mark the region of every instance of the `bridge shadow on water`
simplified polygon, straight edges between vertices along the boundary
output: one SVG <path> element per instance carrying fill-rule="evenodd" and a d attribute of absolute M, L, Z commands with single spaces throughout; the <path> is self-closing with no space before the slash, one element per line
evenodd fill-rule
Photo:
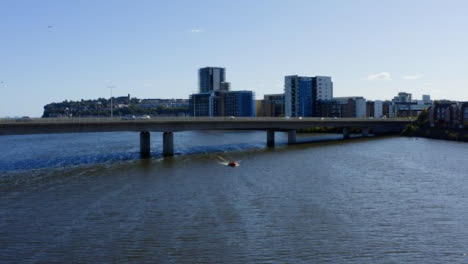
<path fill-rule="evenodd" d="M 370 138 L 363 138 L 359 135 L 351 135 L 350 139 L 344 140 L 342 135 L 337 134 L 315 135 L 298 134 L 296 143 L 289 145 L 286 139 L 282 139 L 276 140 L 275 148 L 266 147 L 266 142 L 257 140 L 253 142 L 245 143 L 219 144 L 206 146 L 183 146 L 175 145 L 175 157 L 179 156 L 237 152 L 242 151 L 293 151 L 299 148 L 306 148 L 331 144 L 342 144 L 346 142 L 352 142 L 357 139 L 366 140 Z M 98 164 L 110 164 L 127 161 L 139 161 L 143 164 L 149 164 L 149 161 L 157 159 L 164 159 L 173 160 L 173 158 L 164 158 L 161 151 L 152 151 L 149 159 L 143 159 L 138 152 L 126 152 L 102 153 L 96 153 L 84 155 L 75 155 L 60 157 L 56 157 L 45 159 L 28 159 L 12 161 L 0 161 L 0 173 L 5 172 L 17 172 L 49 168 L 71 167 L 76 166 Z"/>

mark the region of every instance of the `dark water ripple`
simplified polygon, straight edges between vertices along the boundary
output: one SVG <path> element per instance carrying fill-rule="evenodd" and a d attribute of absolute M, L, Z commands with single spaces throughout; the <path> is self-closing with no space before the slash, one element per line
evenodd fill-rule
<path fill-rule="evenodd" d="M 0 263 L 319 263 L 468 263 L 468 187 L 468 144 L 424 139 L 388 138 L 294 145 L 269 149 L 264 147 L 265 133 L 207 133 L 176 133 L 176 158 L 160 159 L 160 135 L 155 133 L 152 143 L 154 158 L 146 160 L 138 159 L 138 136 L 133 134 L 84 135 L 78 138 L 72 135 L 54 137 L 12 137 L 0 140 L 0 145 L 8 147 L 0 153 L 2 167 L 12 161 L 19 170 L 3 172 L 0 178 Z M 240 166 L 235 168 L 226 167 L 219 159 L 240 161 Z M 284 144 L 285 136 L 279 133 L 277 143 Z M 30 164 L 45 168 L 24 170 Z"/>

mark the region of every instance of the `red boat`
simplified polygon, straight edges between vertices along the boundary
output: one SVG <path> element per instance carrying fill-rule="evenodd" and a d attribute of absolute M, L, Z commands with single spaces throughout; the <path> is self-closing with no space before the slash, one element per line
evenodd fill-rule
<path fill-rule="evenodd" d="M 231 167 L 235 167 L 239 165 L 237 164 L 239 163 L 232 161 L 227 164 L 227 165 Z"/>

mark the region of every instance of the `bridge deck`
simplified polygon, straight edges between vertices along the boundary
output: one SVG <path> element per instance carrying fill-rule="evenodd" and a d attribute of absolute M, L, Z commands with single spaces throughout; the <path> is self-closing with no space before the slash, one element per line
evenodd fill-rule
<path fill-rule="evenodd" d="M 172 118 L 156 118 L 144 120 L 127 120 L 104 118 L 68 118 L 54 119 L 50 118 L 30 119 L 23 120 L 7 119 L 0 120 L 0 135 L 42 134 L 55 133 L 109 132 L 122 131 L 132 131 L 137 132 L 144 131 L 171 132 L 197 130 L 270 130 L 285 131 L 316 127 L 358 127 L 375 128 L 395 130 L 400 130 L 413 120 L 406 118 L 391 119 L 351 118 L 240 118 L 214 118 L 200 117 L 196 118 L 190 117 Z"/>

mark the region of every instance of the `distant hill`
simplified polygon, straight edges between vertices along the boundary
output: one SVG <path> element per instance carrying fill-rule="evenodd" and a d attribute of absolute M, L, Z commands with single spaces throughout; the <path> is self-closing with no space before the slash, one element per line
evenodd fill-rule
<path fill-rule="evenodd" d="M 130 96 L 125 96 L 123 97 L 115 97 L 112 99 L 113 113 L 114 116 L 135 115 L 168 116 L 184 116 L 189 114 L 188 99 L 146 99 L 130 98 Z M 106 117 L 111 115 L 111 99 L 99 98 L 98 99 L 74 101 L 70 101 L 66 100 L 58 103 L 51 103 L 44 106 L 44 111 L 42 117 L 46 118 L 49 117 Z"/>

